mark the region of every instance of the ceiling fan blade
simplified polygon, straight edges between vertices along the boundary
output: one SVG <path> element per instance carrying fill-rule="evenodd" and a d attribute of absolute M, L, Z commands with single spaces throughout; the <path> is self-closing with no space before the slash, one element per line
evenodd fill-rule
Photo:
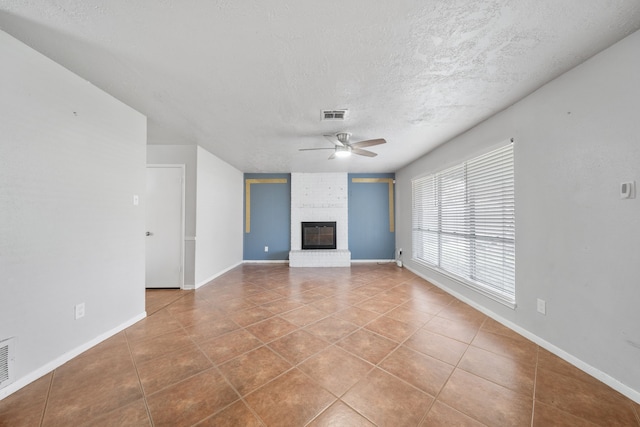
<path fill-rule="evenodd" d="M 344 146 L 338 139 L 336 135 L 330 134 L 328 135 L 323 135 L 326 139 L 336 146 L 340 146 L 340 147 Z"/>
<path fill-rule="evenodd" d="M 334 148 L 326 147 L 328 148 L 304 148 L 298 150 L 300 151 L 307 151 L 324 150 L 334 150 Z"/>
<path fill-rule="evenodd" d="M 356 148 L 352 146 L 354 148 L 352 148 L 351 152 L 354 154 L 370 157 L 374 157 L 378 154 L 367 150 L 359 149 L 361 148 Z"/>
<path fill-rule="evenodd" d="M 359 148 L 373 146 L 382 144 L 386 143 L 386 140 L 382 138 L 378 139 L 374 139 L 356 142 L 351 144 L 351 146 L 355 148 Z"/>
<path fill-rule="evenodd" d="M 337 158 L 336 157 L 335 152 L 331 154 L 328 158 L 329 160 Z"/>

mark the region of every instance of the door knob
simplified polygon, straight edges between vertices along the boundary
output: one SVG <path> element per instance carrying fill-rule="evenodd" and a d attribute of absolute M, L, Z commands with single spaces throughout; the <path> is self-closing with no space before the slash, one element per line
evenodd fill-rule
<path fill-rule="evenodd" d="M 153 234 L 151 232 L 147 231 L 146 234 L 146 236 L 150 236 Z"/>

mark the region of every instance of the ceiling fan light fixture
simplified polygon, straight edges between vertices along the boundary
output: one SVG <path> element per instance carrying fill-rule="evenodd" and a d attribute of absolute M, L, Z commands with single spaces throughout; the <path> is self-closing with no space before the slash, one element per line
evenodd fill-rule
<path fill-rule="evenodd" d="M 351 156 L 351 150 L 348 148 L 350 147 L 336 147 L 335 152 L 335 157 L 341 158 L 345 158 Z"/>

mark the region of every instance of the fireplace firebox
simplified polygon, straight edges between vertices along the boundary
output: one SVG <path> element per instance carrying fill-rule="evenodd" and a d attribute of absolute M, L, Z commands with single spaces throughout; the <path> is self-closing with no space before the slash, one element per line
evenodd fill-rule
<path fill-rule="evenodd" d="M 301 222 L 302 230 L 302 250 L 331 249 L 336 249 L 336 222 Z"/>

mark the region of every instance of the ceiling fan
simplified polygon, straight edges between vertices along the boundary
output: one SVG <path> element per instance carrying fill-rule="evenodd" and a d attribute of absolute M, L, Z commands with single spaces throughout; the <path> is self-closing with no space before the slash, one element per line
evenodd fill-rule
<path fill-rule="evenodd" d="M 373 146 L 386 143 L 386 140 L 381 138 L 377 139 L 373 139 L 356 142 L 350 142 L 351 133 L 345 132 L 339 132 L 339 133 L 327 135 L 322 135 L 335 146 L 331 148 L 315 148 L 299 149 L 299 151 L 326 150 L 334 150 L 329 159 L 351 156 L 349 155 L 354 154 L 370 157 L 374 157 L 378 154 L 361 148 L 366 147 Z"/>

